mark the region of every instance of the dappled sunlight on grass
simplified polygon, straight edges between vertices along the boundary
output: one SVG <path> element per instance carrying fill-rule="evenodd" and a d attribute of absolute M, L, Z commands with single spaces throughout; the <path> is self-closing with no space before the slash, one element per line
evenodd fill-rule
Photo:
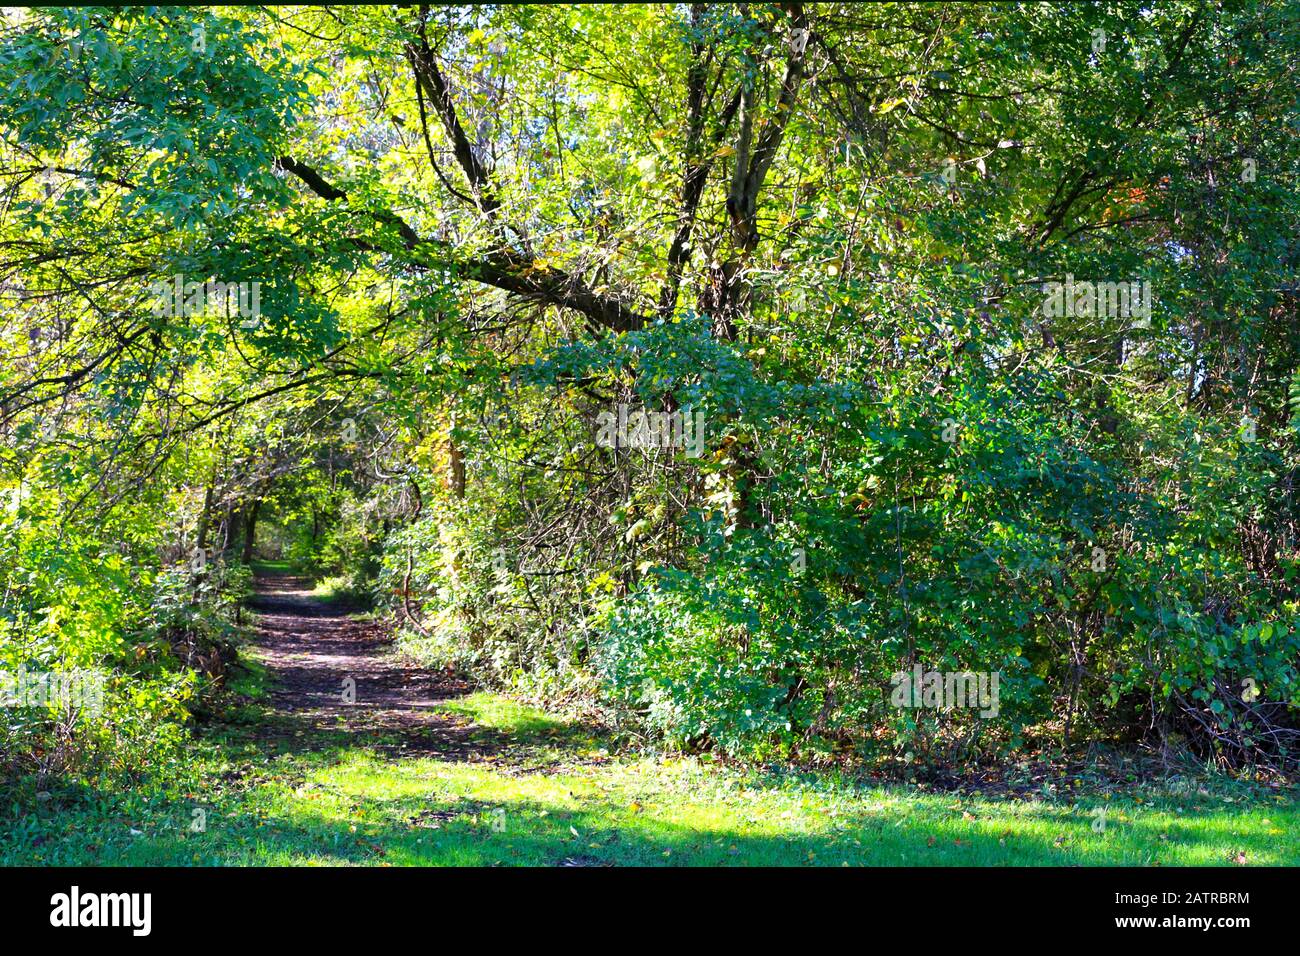
<path fill-rule="evenodd" d="M 477 724 L 513 734 L 532 735 L 552 733 L 558 734 L 570 732 L 573 728 L 571 723 L 540 710 L 499 695 L 485 692 L 479 692 L 439 703 L 440 709 L 472 719 Z"/>
<path fill-rule="evenodd" d="M 584 728 L 493 694 L 477 693 L 439 705 L 485 733 L 517 739 L 509 750 L 484 749 L 461 759 L 388 756 L 345 734 L 312 751 L 274 750 L 236 736 L 211 742 L 196 755 L 194 776 L 208 787 L 163 798 L 131 793 L 61 795 L 38 812 L 63 825 L 58 832 L 33 818 L 3 841 L 0 862 L 172 865 L 945 865 L 1294 865 L 1300 862 L 1300 820 L 1291 796 L 1261 796 L 1253 802 L 1218 796 L 1161 797 L 1154 802 L 1133 794 L 1092 793 L 1068 799 L 995 797 L 932 793 L 904 784 L 864 784 L 809 775 L 776 778 L 745 773 L 694 758 L 611 755 Z M 191 830 L 195 808 L 205 811 L 205 829 Z"/>

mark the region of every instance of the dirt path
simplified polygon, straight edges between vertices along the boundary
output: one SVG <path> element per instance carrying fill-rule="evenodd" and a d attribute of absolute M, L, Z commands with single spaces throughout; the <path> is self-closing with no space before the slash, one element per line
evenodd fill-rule
<path fill-rule="evenodd" d="M 268 737 L 294 736 L 307 748 L 325 744 L 325 735 L 365 736 L 367 745 L 387 752 L 455 756 L 481 749 L 481 743 L 470 743 L 467 723 L 437 708 L 439 703 L 466 694 L 469 686 L 445 674 L 420 668 L 400 658 L 394 650 L 390 624 L 351 617 L 351 609 L 313 597 L 307 578 L 270 573 L 257 576 L 251 608 L 257 613 L 259 656 L 268 667 L 271 684 L 271 702 L 277 717 L 267 729 Z"/>

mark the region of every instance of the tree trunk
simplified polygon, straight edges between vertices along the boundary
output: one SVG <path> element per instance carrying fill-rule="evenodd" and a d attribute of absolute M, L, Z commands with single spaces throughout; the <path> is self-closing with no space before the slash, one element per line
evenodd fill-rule
<path fill-rule="evenodd" d="M 258 514 L 260 509 L 261 501 L 257 499 L 249 506 L 245 520 L 245 534 L 243 542 L 242 559 L 243 564 L 248 564 L 252 561 L 254 547 Z"/>
<path fill-rule="evenodd" d="M 204 502 L 198 523 L 196 546 L 201 551 L 206 549 L 211 520 L 211 515 L 214 493 L 214 483 L 209 483 L 206 489 Z"/>
<path fill-rule="evenodd" d="M 463 453 L 455 439 L 456 418 L 453 413 L 448 434 L 448 452 L 449 464 L 447 476 L 448 487 L 454 497 L 458 499 L 463 499 L 465 495 L 466 480 Z"/>

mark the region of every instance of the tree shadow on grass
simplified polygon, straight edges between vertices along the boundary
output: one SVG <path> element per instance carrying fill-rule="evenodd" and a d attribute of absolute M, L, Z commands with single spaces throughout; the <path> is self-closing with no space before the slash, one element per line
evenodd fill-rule
<path fill-rule="evenodd" d="M 855 827 L 837 835 L 798 833 L 751 834 L 727 827 L 657 821 L 637 828 L 611 818 L 599 808 L 555 812 L 530 801 L 406 800 L 401 808 L 402 822 L 352 823 L 340 816 L 303 809 L 277 821 L 210 813 L 207 833 L 191 834 L 180 828 L 154 836 L 147 846 L 138 845 L 123 863 L 227 865 L 561 866 L 788 866 L 792 865 L 943 866 L 1002 865 L 1006 866 L 1140 864 L 1133 853 L 1081 852 L 1087 828 L 1066 847 L 1048 837 L 1018 834 L 1011 849 L 1000 847 L 997 826 L 968 828 L 959 842 L 936 838 L 931 824 L 882 820 L 873 826 Z M 1270 858 L 1258 840 L 1245 843 L 1244 851 L 1258 861 Z M 1213 842 L 1209 836 L 1189 831 L 1178 836 L 1185 845 Z"/>
<path fill-rule="evenodd" d="M 146 810 L 128 794 L 102 794 L 86 788 L 64 791 L 30 813 L 45 823 L 64 822 L 62 834 L 50 826 L 22 827 L 4 857 L 8 863 L 72 863 L 86 865 L 700 866 L 855 865 L 880 866 L 1021 866 L 1144 865 L 1177 862 L 1205 865 L 1289 863 L 1281 838 L 1239 826 L 1240 820 L 1205 808 L 1180 814 L 1178 819 L 1120 813 L 1098 834 L 1086 809 L 1047 804 L 1016 806 L 1003 816 L 981 808 L 969 819 L 940 805 L 882 804 L 843 813 L 835 822 L 807 831 L 810 820 L 788 824 L 759 806 L 721 822 L 708 804 L 674 805 L 673 814 L 697 819 L 667 819 L 655 810 L 621 806 L 619 796 L 582 797 L 576 806 L 517 793 L 488 797 L 441 790 L 433 783 L 442 768 L 432 760 L 406 775 L 380 763 L 370 769 L 393 775 L 397 785 L 356 791 L 313 772 L 373 756 L 364 748 L 340 748 L 312 755 L 313 767 L 261 766 L 257 776 L 226 779 L 216 790 L 150 800 Z M 496 765 L 483 764 L 482 773 L 500 772 Z"/>
<path fill-rule="evenodd" d="M 408 713 L 394 713 L 381 708 L 339 707 L 308 711 L 271 713 L 257 722 L 244 725 L 216 725 L 205 730 L 204 737 L 235 756 L 248 753 L 250 748 L 268 757 L 291 755 L 314 755 L 325 759 L 338 758 L 350 751 L 360 750 L 381 758 L 425 757 L 464 761 L 490 759 L 515 760 L 531 765 L 561 762 L 570 757 L 580 763 L 585 752 L 609 742 L 595 726 L 544 719 L 518 721 L 505 728 L 476 723 L 469 714 L 451 710 L 433 709 L 414 722 Z"/>

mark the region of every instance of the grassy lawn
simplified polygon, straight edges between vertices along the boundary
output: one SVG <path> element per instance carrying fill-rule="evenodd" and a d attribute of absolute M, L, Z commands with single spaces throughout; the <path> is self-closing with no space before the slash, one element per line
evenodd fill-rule
<path fill-rule="evenodd" d="M 198 743 L 185 773 L 190 782 L 166 795 L 142 791 L 54 791 L 29 814 L 15 804 L 0 825 L 0 864 L 77 865 L 778 865 L 1294 865 L 1300 863 L 1300 820 L 1293 793 L 1212 780 L 1180 788 L 1137 782 L 1113 793 L 1066 779 L 1027 799 L 930 793 L 912 784 L 867 785 L 826 775 L 745 773 L 697 759 L 612 754 L 584 729 L 494 695 L 481 693 L 444 705 L 462 717 L 484 749 L 470 758 L 390 757 L 351 734 L 324 735 L 313 752 L 303 752 L 284 739 L 258 740 L 236 725 Z"/>

